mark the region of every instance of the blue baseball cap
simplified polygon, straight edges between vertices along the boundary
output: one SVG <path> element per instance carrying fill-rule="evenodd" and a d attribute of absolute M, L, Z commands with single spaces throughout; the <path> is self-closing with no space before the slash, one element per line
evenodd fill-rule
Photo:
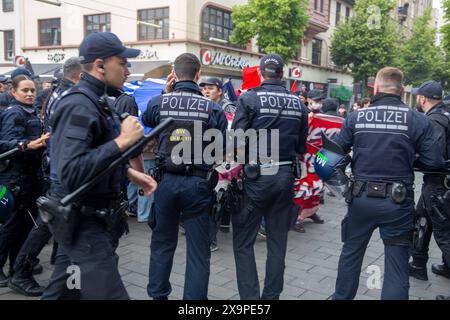
<path fill-rule="evenodd" d="M 21 75 L 28 76 L 26 77 L 33 78 L 33 76 L 31 72 L 27 69 L 22 67 L 18 68 L 17 68 L 11 72 L 11 79 L 13 79 L 18 76 Z"/>
<path fill-rule="evenodd" d="M 440 83 L 436 81 L 431 80 L 422 84 L 420 87 L 411 89 L 412 94 L 421 95 L 431 99 L 437 100 L 441 100 L 442 98 L 442 91 L 443 91 L 442 87 Z"/>
<path fill-rule="evenodd" d="M 261 58 L 260 63 L 260 70 L 272 73 L 282 73 L 283 71 L 284 63 L 282 57 L 277 54 L 266 54 Z"/>
<path fill-rule="evenodd" d="M 97 33 L 92 33 L 86 37 L 84 39 L 80 45 L 79 51 L 79 55 L 80 63 L 83 64 L 91 63 L 98 59 L 104 59 L 115 56 L 126 58 L 133 58 L 138 56 L 141 51 L 137 49 L 128 48 L 124 46 L 120 40 L 115 34 L 108 32 L 95 32 Z"/>

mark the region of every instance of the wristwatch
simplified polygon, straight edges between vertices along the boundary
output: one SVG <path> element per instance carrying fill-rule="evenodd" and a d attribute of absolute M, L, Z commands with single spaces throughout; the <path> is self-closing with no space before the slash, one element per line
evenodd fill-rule
<path fill-rule="evenodd" d="M 21 151 L 25 151 L 26 150 L 28 145 L 30 141 L 28 140 L 26 141 L 22 141 L 18 143 L 18 147 Z"/>

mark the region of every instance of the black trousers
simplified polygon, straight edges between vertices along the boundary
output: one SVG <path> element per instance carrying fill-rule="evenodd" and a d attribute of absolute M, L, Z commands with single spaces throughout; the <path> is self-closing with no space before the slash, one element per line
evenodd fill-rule
<path fill-rule="evenodd" d="M 280 167 L 276 175 L 259 177 L 256 181 L 247 180 L 244 184 L 244 201 L 241 212 L 232 215 L 233 233 L 233 247 L 235 259 L 239 293 L 242 300 L 278 300 L 283 288 L 286 250 L 287 246 L 288 232 L 295 222 L 299 208 L 293 202 L 293 175 L 290 167 Z M 266 222 L 267 244 L 268 251 L 266 263 L 266 273 L 263 291 L 261 295 L 254 252 L 254 245 L 260 225 L 263 216 Z"/>
<path fill-rule="evenodd" d="M 117 242 L 100 222 L 92 221 L 82 221 L 76 231 L 76 236 L 73 244 L 69 245 L 59 244 L 53 273 L 42 297 L 43 300 L 125 300 L 130 299 L 121 279 L 118 269 L 118 260 L 115 250 Z M 68 283 L 72 284 L 70 287 Z"/>
<path fill-rule="evenodd" d="M 412 249 L 411 253 L 415 265 L 419 267 L 426 267 L 429 257 L 428 253 L 432 234 L 434 234 L 434 237 L 438 246 L 442 252 L 442 259 L 446 266 L 450 268 L 450 217 L 445 221 L 440 220 L 438 216 L 431 210 L 433 203 L 432 196 L 442 195 L 446 190 L 442 184 L 437 184 L 425 183 L 422 187 L 422 194 L 418 202 L 416 209 L 416 215 L 421 215 L 427 218 L 428 228 L 425 234 L 424 243 L 423 247 L 420 250 Z"/>

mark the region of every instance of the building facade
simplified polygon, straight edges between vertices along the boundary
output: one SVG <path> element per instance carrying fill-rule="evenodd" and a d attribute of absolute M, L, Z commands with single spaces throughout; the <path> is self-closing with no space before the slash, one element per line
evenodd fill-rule
<path fill-rule="evenodd" d="M 241 86 L 242 68 L 257 65 L 262 55 L 254 40 L 244 47 L 234 45 L 229 42 L 229 36 L 233 29 L 231 14 L 233 5 L 246 4 L 247 0 L 130 0 L 126 2 L 118 0 L 77 0 L 65 1 L 59 6 L 49 4 L 34 0 L 12 0 L 14 8 L 10 29 L 15 30 L 15 51 L 8 56 L 24 56 L 31 62 L 35 72 L 43 78 L 50 77 L 55 69 L 70 57 L 78 55 L 79 44 L 87 34 L 97 31 L 110 31 L 117 34 L 126 45 L 142 50 L 142 54 L 136 59 L 131 60 L 132 80 L 149 77 L 164 78 L 171 70 L 171 64 L 178 54 L 189 52 L 198 56 L 203 64 L 203 76 L 216 76 L 223 79 L 232 78 L 236 88 Z M 353 84 L 352 77 L 332 64 L 329 51 L 330 37 L 336 21 L 335 15 L 337 3 L 341 3 L 341 14 L 343 20 L 351 11 L 353 1 L 321 0 L 310 0 L 309 12 L 310 20 L 302 45 L 296 58 L 288 62 L 284 73 L 289 87 L 296 79 L 300 88 L 329 90 L 329 84 L 340 85 L 351 88 Z M 9 70 L 13 69 L 13 60 L 0 60 Z M 7 15 L 11 13 L 0 12 L 0 19 Z"/>

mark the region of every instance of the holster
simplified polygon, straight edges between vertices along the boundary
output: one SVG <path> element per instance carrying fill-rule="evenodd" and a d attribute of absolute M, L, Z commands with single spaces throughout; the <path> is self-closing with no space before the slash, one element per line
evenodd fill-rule
<path fill-rule="evenodd" d="M 430 214 L 434 216 L 442 223 L 450 219 L 450 191 L 448 191 L 443 195 L 439 195 L 437 196 L 433 195 L 429 198 L 431 198 L 431 210 Z"/>
<path fill-rule="evenodd" d="M 215 194 L 215 202 L 213 206 L 212 205 L 211 216 L 212 220 L 217 223 L 217 222 L 221 221 L 222 217 L 223 216 L 226 209 L 227 194 L 226 190 L 221 189 L 216 193 Z"/>
<path fill-rule="evenodd" d="M 71 205 L 64 207 L 59 203 L 59 200 L 53 198 L 49 197 L 41 197 L 37 199 L 37 204 L 41 218 L 44 222 L 48 222 L 51 228 L 55 241 L 64 245 L 72 245 L 75 238 L 75 231 L 80 222 L 80 218 L 76 211 Z"/>
<path fill-rule="evenodd" d="M 261 175 L 261 169 L 260 164 L 245 164 L 243 169 L 245 178 L 250 180 L 254 180 L 258 179 Z"/>
<path fill-rule="evenodd" d="M 226 191 L 225 202 L 225 210 L 231 215 L 237 214 L 241 211 L 243 202 L 244 191 L 243 190 L 243 185 L 242 180 L 238 180 L 234 178 L 231 181 L 231 182 Z"/>
<path fill-rule="evenodd" d="M 293 168 L 293 172 L 294 178 L 299 179 L 301 179 L 302 175 L 301 167 L 301 163 L 298 157 L 294 157 L 292 162 Z"/>

